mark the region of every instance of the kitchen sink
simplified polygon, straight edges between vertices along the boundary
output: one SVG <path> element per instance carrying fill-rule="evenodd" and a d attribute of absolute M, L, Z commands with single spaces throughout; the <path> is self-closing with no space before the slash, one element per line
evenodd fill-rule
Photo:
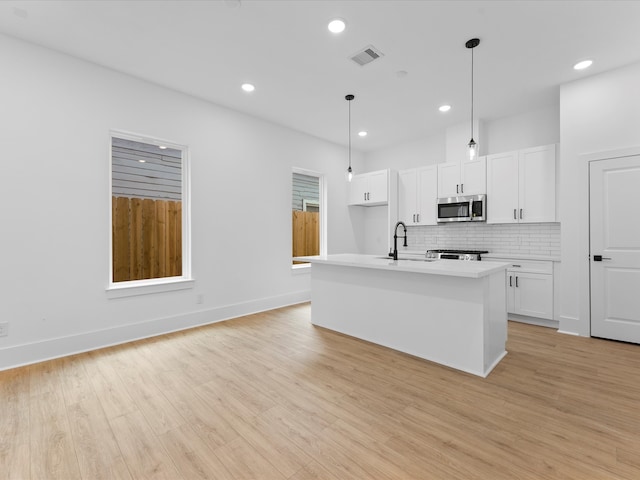
<path fill-rule="evenodd" d="M 424 257 L 400 257 L 399 256 L 398 261 L 407 261 L 428 262 L 432 262 L 438 260 L 436 259 L 428 259 Z M 384 256 L 382 257 L 378 257 L 376 258 L 389 260 L 393 261 L 393 258 L 388 256 Z"/>

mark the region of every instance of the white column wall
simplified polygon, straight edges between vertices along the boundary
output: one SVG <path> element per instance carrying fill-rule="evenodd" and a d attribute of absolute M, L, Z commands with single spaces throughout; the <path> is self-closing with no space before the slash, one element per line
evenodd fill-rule
<path fill-rule="evenodd" d="M 608 151 L 640 146 L 640 96 L 637 92 L 640 84 L 640 63 L 632 65 L 566 84 L 561 87 L 560 102 L 561 165 L 560 213 L 561 217 L 562 295 L 560 330 L 583 335 L 590 335 L 589 300 L 589 265 L 588 254 L 589 218 L 588 166 L 586 160 L 581 155 L 597 152 Z M 638 192 L 632 192 L 632 200 Z"/>

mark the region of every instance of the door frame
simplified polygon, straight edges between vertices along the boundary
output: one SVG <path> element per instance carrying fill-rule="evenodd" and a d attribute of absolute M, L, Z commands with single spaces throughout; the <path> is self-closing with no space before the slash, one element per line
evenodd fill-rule
<path fill-rule="evenodd" d="M 590 168 L 591 162 L 634 156 L 640 155 L 640 146 L 626 148 L 602 151 L 585 154 L 580 155 L 583 177 L 586 178 L 585 191 L 585 196 L 582 201 L 586 201 L 587 209 L 587 214 L 580 216 L 580 234 L 578 237 L 578 247 L 579 257 L 582 261 L 579 262 L 578 280 L 579 284 L 579 317 L 586 320 L 586 324 L 588 335 L 591 336 L 591 279 L 590 236 L 591 231 L 590 218 L 591 213 L 590 210 L 591 197 L 590 186 Z"/>

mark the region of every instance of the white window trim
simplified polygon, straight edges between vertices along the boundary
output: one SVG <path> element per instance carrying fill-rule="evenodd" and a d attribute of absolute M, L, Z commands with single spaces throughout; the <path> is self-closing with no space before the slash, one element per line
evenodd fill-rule
<path fill-rule="evenodd" d="M 320 242 L 320 255 L 326 255 L 327 251 L 327 187 L 325 174 L 320 172 L 296 167 L 292 167 L 292 174 L 296 173 L 304 175 L 317 177 L 319 181 L 319 198 L 318 203 L 320 211 L 320 226 L 319 230 Z M 291 267 L 292 272 L 299 273 L 310 273 L 311 264 L 292 264 Z"/>
<path fill-rule="evenodd" d="M 192 277 L 191 264 L 191 198 L 190 152 L 187 146 L 179 143 L 120 130 L 110 129 L 109 134 L 108 148 L 109 152 L 108 219 L 108 281 L 106 289 L 109 298 L 131 296 L 193 288 L 195 282 Z M 113 260 L 112 217 L 112 194 L 113 190 L 112 179 L 112 161 L 113 157 L 112 142 L 113 137 L 152 144 L 182 150 L 182 275 L 178 276 L 120 282 L 113 282 Z"/>

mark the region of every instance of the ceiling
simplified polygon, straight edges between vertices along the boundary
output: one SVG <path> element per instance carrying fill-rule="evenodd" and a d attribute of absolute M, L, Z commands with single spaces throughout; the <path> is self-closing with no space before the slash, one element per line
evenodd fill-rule
<path fill-rule="evenodd" d="M 470 1 L 370 0 L 334 1 L 327 0 L 113 1 L 44 1 L 0 1 L 0 32 L 79 57 L 342 145 L 348 143 L 348 104 L 343 96 L 353 93 L 352 114 L 353 148 L 363 151 L 377 150 L 424 137 L 470 119 L 471 55 L 464 42 L 476 36 L 482 41 L 474 51 L 475 116 L 486 121 L 557 103 L 560 84 L 640 61 L 640 1 Z M 365 67 L 357 65 L 348 58 L 370 44 L 385 55 Z M 330 34 L 326 24 L 336 16 L 345 19 L 348 27 L 341 35 Z M 574 63 L 587 58 L 594 60 L 592 68 L 579 72 L 572 69 Z M 239 88 L 244 81 L 255 84 L 256 90 L 249 95 Z M 447 114 L 439 113 L 438 106 L 447 103 L 453 107 Z M 354 135 L 359 129 L 370 132 L 364 139 Z"/>

